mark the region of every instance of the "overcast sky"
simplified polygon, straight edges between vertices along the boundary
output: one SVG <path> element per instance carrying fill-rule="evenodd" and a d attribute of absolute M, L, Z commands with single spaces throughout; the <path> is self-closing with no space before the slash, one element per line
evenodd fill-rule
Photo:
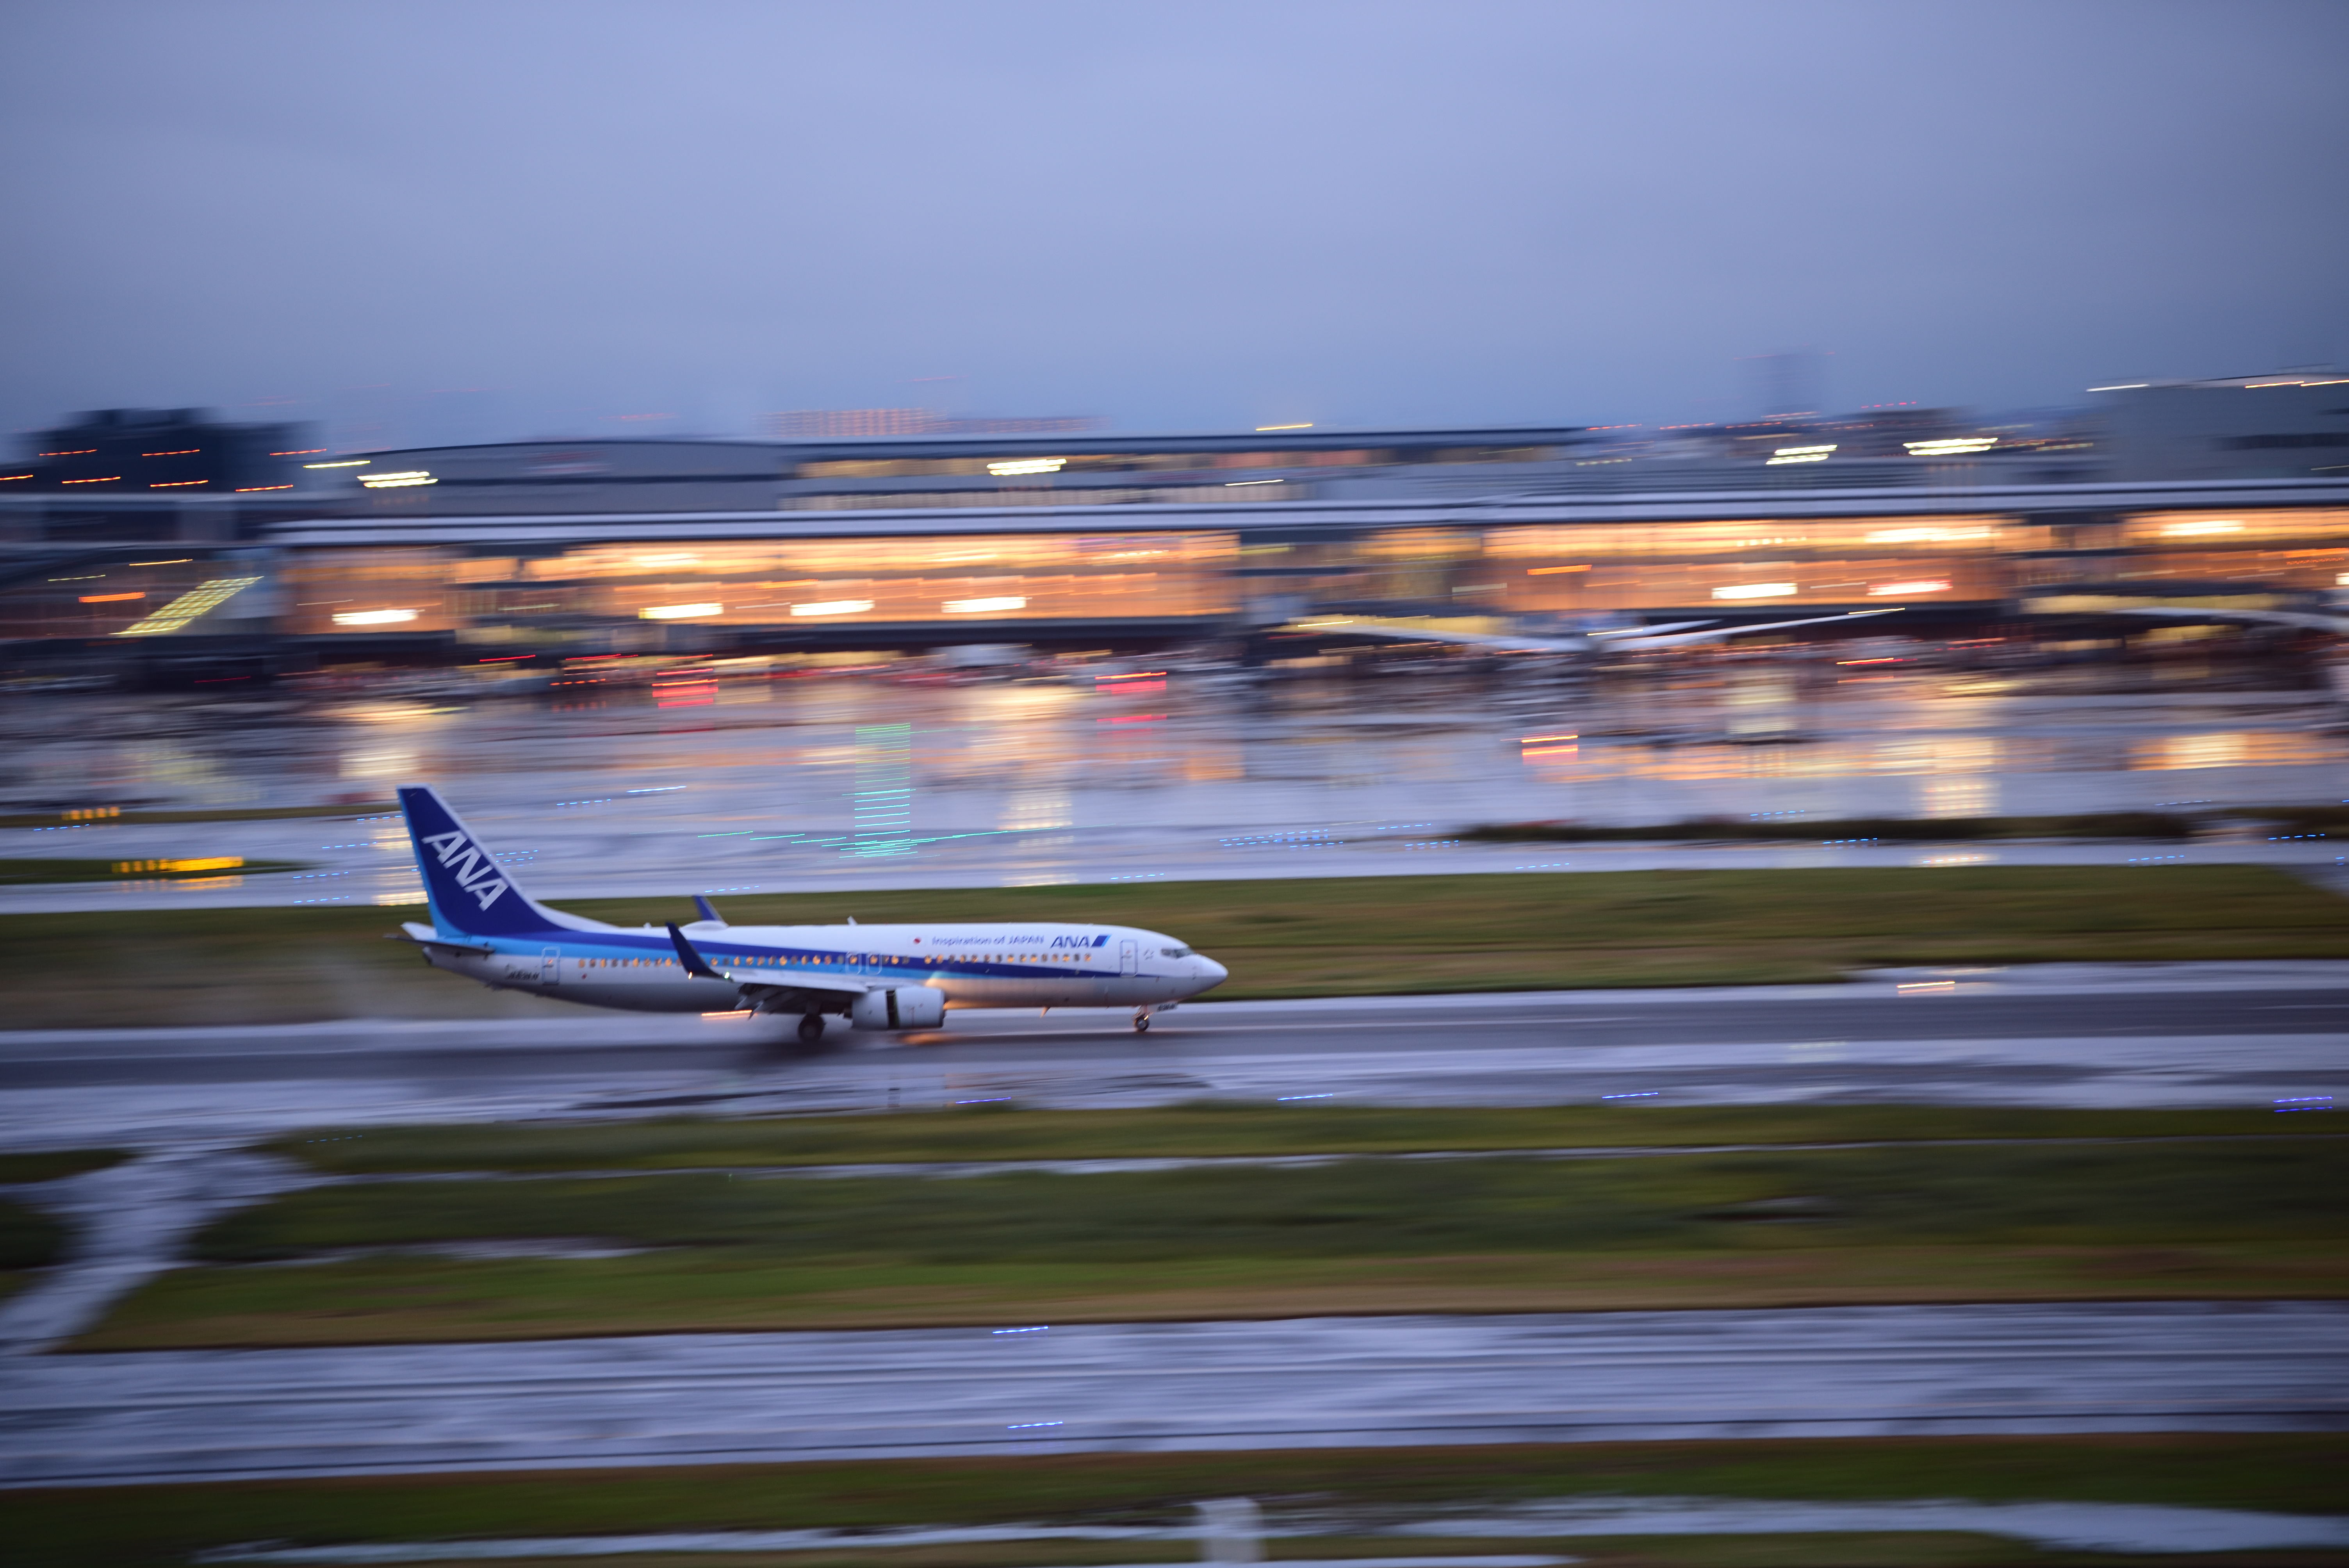
<path fill-rule="evenodd" d="M 22 431 L 84 407 L 212 405 L 233 416 L 332 418 L 345 438 L 402 442 L 575 434 L 748 433 L 762 409 L 925 405 L 959 414 L 1102 414 L 1124 430 L 1223 428 L 1276 423 L 1668 422 L 1757 412 L 1757 355 L 1812 348 L 1832 407 L 1909 400 L 2001 408 L 2078 401 L 2090 385 L 2349 359 L 2349 3 L 2027 0 L 2012 4 L 1445 0 L 966 0 L 962 3 L 528 0 L 15 0 L 0 59 L 7 219 L 3 428 Z"/>

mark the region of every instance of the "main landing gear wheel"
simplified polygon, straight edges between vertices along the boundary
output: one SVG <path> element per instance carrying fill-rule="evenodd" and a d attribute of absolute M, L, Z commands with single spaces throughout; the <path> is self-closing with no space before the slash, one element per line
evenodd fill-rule
<path fill-rule="evenodd" d="M 1137 1013 L 1133 1021 L 1133 1028 L 1137 1034 L 1148 1032 L 1151 1023 L 1150 1014 L 1144 1013 Z"/>
<path fill-rule="evenodd" d="M 822 1039 L 826 1026 L 822 1014 L 809 1013 L 802 1016 L 797 1028 L 797 1038 L 803 1044 L 813 1045 Z"/>

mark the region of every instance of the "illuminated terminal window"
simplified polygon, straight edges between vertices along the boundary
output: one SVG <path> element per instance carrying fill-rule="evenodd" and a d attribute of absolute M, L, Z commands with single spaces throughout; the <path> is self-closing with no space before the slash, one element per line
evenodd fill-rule
<path fill-rule="evenodd" d="M 1929 517 L 1671 521 L 1649 523 L 1555 524 L 1492 529 L 1485 535 L 1487 555 L 1498 560 L 1537 565 L 1598 557 L 1669 559 L 1766 551 L 1891 553 L 1989 553 L 2050 549 L 2052 530 L 1992 515 Z"/>
<path fill-rule="evenodd" d="M 2148 550 L 2107 558 L 2095 575 L 2102 582 L 2146 582 L 2151 593 L 2165 580 L 2206 583 L 2238 583 L 2278 589 L 2314 590 L 2336 587 L 2349 569 L 2349 544 L 2341 547 L 2287 550 L 2249 548 L 2235 550 Z M 2024 577 L 2024 585 L 2058 583 L 2080 577 L 2078 566 L 2050 561 Z M 2259 602 L 2236 607 L 2289 608 L 2262 597 Z M 2209 602 L 2198 594 L 2193 603 Z"/>
<path fill-rule="evenodd" d="M 1861 604 L 1975 602 L 2003 598 L 2008 584 L 2002 563 L 1988 557 L 1873 556 L 1644 562 L 1594 562 L 1584 570 L 1509 580 L 1506 597 L 1495 607 L 1517 613 L 1575 612 L 1749 605 Z"/>
<path fill-rule="evenodd" d="M 729 624 L 805 624 L 817 621 L 928 622 L 976 616 L 1000 619 L 1145 619 L 1223 614 L 1233 608 L 1228 570 L 1237 548 L 1230 534 L 1186 531 L 797 541 L 688 541 L 582 546 L 533 558 L 466 558 L 455 551 L 319 549 L 304 552 L 287 574 L 297 605 L 294 629 L 301 631 L 435 630 L 548 615 Z"/>
<path fill-rule="evenodd" d="M 2349 509 L 2277 509 L 2260 511 L 2156 512 L 2134 514 L 2125 520 L 2121 531 L 2123 542 L 2131 545 L 2196 543 L 2216 546 L 2289 540 L 2314 542 L 2349 541 Z"/>

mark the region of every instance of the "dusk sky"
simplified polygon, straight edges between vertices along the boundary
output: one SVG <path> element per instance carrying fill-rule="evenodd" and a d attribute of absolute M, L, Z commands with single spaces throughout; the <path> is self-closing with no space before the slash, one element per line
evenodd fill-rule
<path fill-rule="evenodd" d="M 1097 414 L 1129 431 L 1319 425 L 1664 422 L 1753 415 L 1762 400 L 1754 356 L 1815 349 L 1830 407 L 1906 401 L 2002 408 L 2079 402 L 2088 386 L 2349 359 L 2349 4 L 2049 0 L 2003 5 L 1300 1 L 833 4 L 18 0 L 0 69 L 8 147 L 5 430 L 96 407 L 209 405 L 235 418 L 316 418 L 365 445 L 566 435 L 749 434 L 762 410 L 921 405 L 963 415 Z"/>

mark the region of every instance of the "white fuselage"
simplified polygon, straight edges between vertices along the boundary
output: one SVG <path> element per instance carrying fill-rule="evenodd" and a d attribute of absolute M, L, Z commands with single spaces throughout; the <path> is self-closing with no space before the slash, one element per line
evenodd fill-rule
<path fill-rule="evenodd" d="M 730 976 L 789 987 L 795 980 L 923 987 L 942 993 L 947 1008 L 1077 1006 L 1143 1008 L 1177 1002 L 1220 983 L 1227 971 L 1169 936 L 1136 928 L 1050 923 L 775 926 L 730 925 L 704 921 L 680 928 L 705 961 Z M 438 938 L 425 944 L 426 957 L 438 967 L 495 985 L 594 1006 L 657 1013 L 707 1013 L 742 1007 L 736 984 L 689 975 L 664 929 L 605 928 L 552 931 L 543 935 Z"/>

